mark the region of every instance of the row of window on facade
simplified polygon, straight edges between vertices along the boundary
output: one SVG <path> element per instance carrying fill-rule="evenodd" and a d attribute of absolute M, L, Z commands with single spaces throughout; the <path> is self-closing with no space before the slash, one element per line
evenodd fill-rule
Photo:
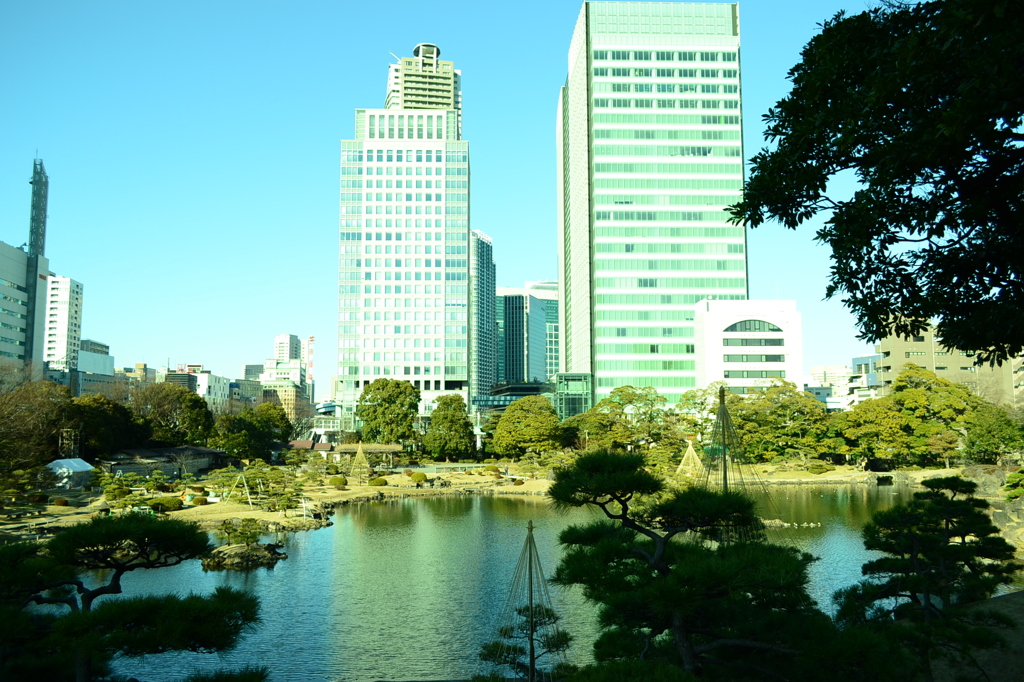
<path fill-rule="evenodd" d="M 640 78 L 721 79 L 731 80 L 738 78 L 738 71 L 734 69 L 661 69 L 639 68 L 594 68 L 593 72 L 595 77 L 630 78 Z"/>
<path fill-rule="evenodd" d="M 609 50 L 595 49 L 592 54 L 594 61 L 642 61 L 721 62 L 738 62 L 738 52 L 694 51 L 628 50 Z"/>
<path fill-rule="evenodd" d="M 404 115 L 382 114 L 378 115 L 370 114 L 369 119 L 369 139 L 444 139 L 444 115 Z"/>
<path fill-rule="evenodd" d="M 704 84 L 686 83 L 682 84 L 668 83 L 614 83 L 602 82 L 593 84 L 592 92 L 601 93 L 609 92 L 614 93 L 677 93 L 728 94 L 739 94 L 739 86 L 735 84 Z"/>
<path fill-rule="evenodd" d="M 632 99 L 610 98 L 594 98 L 594 108 L 637 109 L 705 109 L 739 109 L 739 100 L 707 100 L 685 99 L 680 100 L 670 99 Z"/>

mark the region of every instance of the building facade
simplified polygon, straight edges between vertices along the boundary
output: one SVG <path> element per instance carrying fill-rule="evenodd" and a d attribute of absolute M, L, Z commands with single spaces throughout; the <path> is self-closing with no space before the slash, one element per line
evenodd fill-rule
<path fill-rule="evenodd" d="M 903 338 L 893 335 L 880 340 L 875 349 L 882 357 L 877 360 L 877 380 L 881 384 L 879 392 L 883 395 L 891 391 L 891 386 L 906 364 L 911 363 L 933 372 L 940 377 L 965 386 L 975 394 L 992 402 L 1013 407 L 1024 403 L 1024 394 L 1021 387 L 1024 375 L 1024 363 L 1020 357 L 1012 358 L 1001 365 L 991 366 L 987 364 L 975 365 L 975 353 L 945 347 L 937 339 L 933 328 L 929 328 L 917 336 Z"/>
<path fill-rule="evenodd" d="M 47 282 L 46 313 L 46 344 L 43 358 L 51 370 L 69 371 L 78 369 L 79 354 L 81 343 L 81 334 L 83 295 L 83 284 L 66 277 L 51 275 Z"/>
<path fill-rule="evenodd" d="M 533 296 L 530 290 L 498 286 L 496 290 L 496 309 L 501 313 L 497 316 L 498 346 L 501 356 L 498 363 L 498 383 L 513 384 L 528 382 L 545 382 L 548 377 L 548 347 L 547 343 L 548 301 Z"/>
<path fill-rule="evenodd" d="M 473 230 L 470 236 L 470 294 L 469 309 L 473 313 L 469 316 L 470 372 L 470 383 L 469 392 L 471 396 L 486 395 L 498 380 L 498 367 L 497 312 L 495 296 L 495 267 L 493 255 L 493 243 L 490 237 L 481 231 Z"/>
<path fill-rule="evenodd" d="M 694 308 L 701 299 L 746 300 L 747 293 L 745 228 L 731 224 L 725 208 L 741 199 L 743 177 L 738 6 L 733 3 L 584 2 L 571 40 L 567 80 L 560 93 L 556 118 L 559 228 L 558 248 L 563 372 L 593 374 L 597 400 L 623 385 L 654 387 L 671 402 L 697 385 Z"/>
<path fill-rule="evenodd" d="M 802 387 L 803 365 L 802 336 L 802 320 L 795 301 L 768 301 L 764 300 L 736 301 L 704 300 L 697 305 L 694 318 L 695 342 L 701 350 L 696 357 L 696 383 L 701 389 L 713 382 L 724 381 L 728 390 L 740 394 L 752 393 L 779 380 L 786 380 Z"/>
<path fill-rule="evenodd" d="M 395 94 L 392 68 L 386 108 L 355 110 L 355 138 L 342 141 L 341 160 L 338 361 L 336 396 L 345 404 L 355 404 L 363 387 L 380 377 L 410 381 L 422 392 L 421 412 L 426 413 L 436 396 L 457 391 L 470 403 L 471 334 L 469 321 L 474 313 L 470 291 L 469 145 L 461 136 L 461 95 L 452 101 L 455 107 L 444 107 L 440 99 L 428 105 L 411 97 L 412 80 L 404 70 Z M 421 72 L 457 84 L 459 72 L 437 59 L 440 50 L 426 52 L 424 43 L 414 50 Z M 408 58 L 399 61 L 405 70 Z"/>
<path fill-rule="evenodd" d="M 45 292 L 48 269 L 48 261 L 44 258 L 38 258 L 35 272 L 29 276 L 30 258 L 25 251 L 0 241 L 0 362 L 30 363 L 33 357 L 41 360 L 44 353 L 45 333 L 33 334 L 32 329 L 45 330 L 46 306 L 43 301 L 38 305 L 30 304 L 29 284 L 31 279 L 39 281 L 38 291 Z"/>
<path fill-rule="evenodd" d="M 274 358 L 278 360 L 296 360 L 301 359 L 302 353 L 302 344 L 297 336 L 292 334 L 280 334 L 274 337 Z"/>

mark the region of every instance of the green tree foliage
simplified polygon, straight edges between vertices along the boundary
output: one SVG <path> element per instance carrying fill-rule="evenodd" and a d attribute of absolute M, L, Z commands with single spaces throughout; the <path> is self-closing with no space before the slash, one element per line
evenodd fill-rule
<path fill-rule="evenodd" d="M 1024 436 L 1019 425 L 1003 407 L 984 402 L 977 406 L 965 419 L 966 435 L 964 439 L 963 454 L 968 461 L 977 463 L 996 464 L 1004 457 L 1018 456 L 1024 446 Z"/>
<path fill-rule="evenodd" d="M 205 446 L 214 426 L 214 418 L 203 398 L 183 387 L 167 383 L 154 383 L 133 394 L 131 408 L 137 419 L 146 419 L 152 427 L 152 444 L 162 446 L 197 445 Z"/>
<path fill-rule="evenodd" d="M 509 669 L 512 674 L 521 679 L 550 680 L 559 677 L 557 667 L 551 660 L 568 651 L 573 639 L 572 635 L 558 627 L 559 616 L 553 609 L 540 605 L 523 605 L 515 608 L 516 621 L 499 629 L 500 639 L 484 644 L 479 653 L 480 660 Z M 534 654 L 534 664 L 531 671 L 530 657 L 531 643 Z"/>
<path fill-rule="evenodd" d="M 816 237 L 832 247 L 833 268 L 827 296 L 839 294 L 856 315 L 864 339 L 875 340 L 893 332 L 904 336 L 918 333 L 936 318 L 938 336 L 947 347 L 978 351 L 982 359 L 1006 358 L 1024 351 L 1024 316 L 1018 294 L 1022 270 L 1018 255 L 1024 246 L 1018 220 L 1024 205 L 1021 179 L 1024 174 L 1024 90 L 1020 86 L 1020 66 L 1024 61 L 1024 18 L 1015 0 L 938 0 L 930 2 L 890 2 L 853 16 L 836 15 L 803 50 L 801 61 L 789 72 L 793 90 L 766 113 L 766 138 L 776 145 L 755 155 L 742 202 L 733 209 L 735 218 L 755 227 L 772 218 L 793 229 L 823 211 L 830 214 Z M 847 200 L 827 196 L 833 177 L 852 170 L 861 187 Z"/>
<path fill-rule="evenodd" d="M 370 443 L 406 443 L 415 442 L 418 437 L 415 426 L 420 398 L 420 391 L 407 381 L 380 378 L 365 387 L 361 393 L 357 410 L 357 416 L 363 423 L 362 429 L 363 441 Z"/>
<path fill-rule="evenodd" d="M 435 399 L 436 406 L 431 415 L 429 428 L 423 439 L 424 447 L 435 459 L 448 458 L 457 459 L 471 456 L 475 451 L 475 438 L 472 425 L 468 416 L 465 402 L 460 394 L 446 394 Z"/>
<path fill-rule="evenodd" d="M 989 503 L 972 497 L 977 484 L 954 476 L 922 481 L 927 491 L 915 493 L 913 501 L 876 513 L 863 531 L 865 548 L 886 554 L 865 564 L 861 570 L 868 579 L 836 594 L 840 623 L 862 625 L 871 623 L 918 656 L 926 679 L 931 679 L 931 662 L 942 657 L 956 664 L 971 664 L 970 650 L 1000 645 L 998 637 L 986 626 L 1006 624 L 989 612 L 961 609 L 959 605 L 990 597 L 998 585 L 1008 583 L 1021 566 L 1013 562 L 1013 547 L 1001 537 L 985 512 Z M 893 627 L 893 619 L 901 621 L 904 625 Z"/>
<path fill-rule="evenodd" d="M 72 400 L 69 410 L 70 426 L 79 429 L 80 456 L 89 459 L 112 454 L 126 448 L 145 447 L 149 442 L 152 432 L 148 423 L 135 417 L 127 407 L 112 400 L 101 394 L 90 394 Z"/>
<path fill-rule="evenodd" d="M 768 461 L 781 456 L 798 456 L 803 459 L 816 457 L 824 451 L 825 444 L 822 438 L 827 429 L 827 412 L 823 404 L 788 381 L 780 381 L 753 394 L 743 397 L 727 392 L 727 400 L 734 424 L 747 455 Z"/>
<path fill-rule="evenodd" d="M 556 449 L 560 446 L 560 427 L 557 414 L 548 399 L 539 395 L 520 398 L 512 402 L 503 414 L 494 433 L 493 443 L 496 451 L 504 455 L 521 456 L 527 453 L 537 454 Z"/>
<path fill-rule="evenodd" d="M 263 430 L 268 433 L 271 439 L 277 442 L 287 442 L 292 438 L 294 429 L 283 407 L 275 403 L 267 402 L 256 406 L 253 411 L 252 420 Z"/>
<path fill-rule="evenodd" d="M 666 403 L 666 399 L 652 387 L 635 388 L 631 385 L 616 388 L 589 411 L 577 417 L 579 429 L 586 431 L 590 446 L 605 449 L 646 451 L 663 445 L 677 445 L 680 440 L 678 425 Z"/>
<path fill-rule="evenodd" d="M 0 486 L 4 485 L 3 480 L 21 476 L 56 458 L 60 431 L 68 424 L 72 398 L 67 388 L 50 382 L 36 381 L 22 369 L 10 363 L 0 363 Z"/>
<path fill-rule="evenodd" d="M 681 395 L 680 400 L 676 406 L 676 410 L 680 417 L 680 426 L 685 432 L 693 434 L 700 443 L 710 440 L 718 405 L 719 388 L 726 384 L 720 381 L 709 384 L 706 388 L 687 391 Z"/>
<path fill-rule="evenodd" d="M 762 680 L 785 671 L 788 678 L 801 679 L 801 653 L 830 629 L 829 619 L 815 609 L 806 591 L 807 568 L 813 557 L 794 549 L 770 545 L 758 539 L 761 525 L 751 500 L 736 492 L 724 493 L 697 487 L 668 493 L 661 479 L 646 472 L 642 455 L 595 452 L 580 456 L 572 466 L 559 470 L 548 494 L 555 504 L 564 507 L 593 507 L 603 511 L 608 520 L 568 528 L 559 536 L 565 552 L 552 580 L 557 585 L 580 585 L 586 598 L 599 604 L 602 633 L 594 647 L 598 661 L 624 659 L 664 660 L 698 677 L 708 671 L 741 670 Z M 745 529 L 748 541 L 721 542 L 739 529 Z"/>
<path fill-rule="evenodd" d="M 73 680 L 83 682 L 106 677 L 109 661 L 116 656 L 137 657 L 175 651 L 217 652 L 231 650 L 242 634 L 254 628 L 259 621 L 257 598 L 229 588 L 219 588 L 211 595 L 140 597 L 95 603 L 102 596 L 121 593 L 122 576 L 132 570 L 167 568 L 198 557 L 212 549 L 207 536 L 196 524 L 177 520 L 159 520 L 145 515 L 129 514 L 115 517 L 98 517 L 87 523 L 65 528 L 46 544 L 20 543 L 0 546 L 0 607 L 5 615 L 1 665 L 4 679 Z M 78 576 L 87 571 L 104 571 L 101 584 Z M 42 612 L 25 609 L 30 604 L 50 604 L 59 610 Z"/>
<path fill-rule="evenodd" d="M 859 404 L 845 417 L 845 435 L 852 444 L 850 449 L 857 457 L 890 459 L 898 465 L 932 465 L 944 460 L 950 455 L 956 432 L 966 428 L 970 414 L 984 402 L 970 393 L 966 387 L 950 382 L 919 366 L 908 363 L 893 382 L 892 393 L 884 397 Z"/>
<path fill-rule="evenodd" d="M 215 422 L 215 430 L 209 443 L 230 455 L 245 460 L 257 459 L 270 460 L 274 443 L 286 442 L 291 434 L 291 425 L 282 407 L 273 403 L 263 403 L 252 409 L 246 407 L 237 415 L 220 415 Z"/>

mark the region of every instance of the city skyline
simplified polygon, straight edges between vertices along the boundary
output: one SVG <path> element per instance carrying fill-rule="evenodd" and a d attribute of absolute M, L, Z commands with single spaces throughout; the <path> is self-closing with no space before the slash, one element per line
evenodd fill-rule
<path fill-rule="evenodd" d="M 47 244 L 52 271 L 83 283 L 90 293 L 83 311 L 82 335 L 108 343 L 119 365 L 200 362 L 226 377 L 265 357 L 265 339 L 283 331 L 315 335 L 326 359 L 334 341 L 338 142 L 352 136 L 351 110 L 380 102 L 391 51 L 400 54 L 419 42 L 437 43 L 465 74 L 466 138 L 474 142 L 474 226 L 493 237 L 498 286 L 556 278 L 555 162 L 552 121 L 566 70 L 565 54 L 580 3 L 526 4 L 516 10 L 465 5 L 456 22 L 410 4 L 385 35 L 373 31 L 333 44 L 328 28 L 344 20 L 375 20 L 366 8 L 316 5 L 291 14 L 256 4 L 242 18 L 215 7 L 202 27 L 187 23 L 188 11 L 136 10 L 116 3 L 96 13 L 69 5 L 1 9 L 4 63 L 0 94 L 25 106 L 6 108 L 0 138 L 6 153 L 0 161 L 0 239 L 17 246 L 27 238 L 30 162 L 39 153 L 52 177 Z M 806 365 L 842 362 L 868 348 L 855 340 L 852 319 L 837 300 L 821 304 L 828 267 L 827 250 L 811 244 L 811 233 L 771 227 L 749 233 L 751 298 L 793 298 L 805 317 Z M 789 90 L 783 77 L 818 24 L 840 9 L 864 10 L 858 3 L 786 3 L 742 2 L 745 154 L 748 158 L 762 146 L 760 114 Z M 511 65 L 494 58 L 495 45 L 530 30 L 529 49 Z M 504 96 L 517 91 L 529 92 L 528 100 Z M 189 324 L 170 324 L 189 312 Z"/>

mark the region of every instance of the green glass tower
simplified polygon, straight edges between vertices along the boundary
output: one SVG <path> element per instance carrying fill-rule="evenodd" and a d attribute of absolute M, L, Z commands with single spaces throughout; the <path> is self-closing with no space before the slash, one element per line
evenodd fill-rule
<path fill-rule="evenodd" d="M 584 2 L 570 45 L 568 78 L 560 93 L 557 120 L 560 318 L 564 372 L 592 375 L 596 400 L 625 385 L 654 387 L 672 402 L 695 385 L 694 306 L 704 298 L 739 300 L 748 298 L 745 228 L 729 224 L 725 208 L 741 199 L 743 175 L 738 5 L 727 3 Z"/>

